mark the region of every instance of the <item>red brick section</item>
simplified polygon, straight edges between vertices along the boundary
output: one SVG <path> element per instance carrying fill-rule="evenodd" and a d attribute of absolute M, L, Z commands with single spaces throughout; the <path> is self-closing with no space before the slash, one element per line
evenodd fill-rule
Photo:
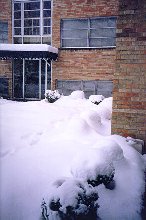
<path fill-rule="evenodd" d="M 126 136 L 131 136 L 135 138 L 139 138 L 146 141 L 146 0 L 119 0 L 119 16 L 117 22 L 117 31 L 116 64 L 116 70 L 114 76 L 113 106 L 112 129 L 112 133 L 115 133 Z M 144 150 L 146 153 L 146 145 Z"/>
<path fill-rule="evenodd" d="M 53 77 L 53 84 L 55 84 L 55 79 L 59 79 L 63 80 L 67 79 L 84 80 L 113 80 L 113 75 L 115 71 L 115 49 L 105 49 L 95 50 L 97 49 L 89 50 L 65 50 L 59 49 L 59 56 L 58 61 L 53 63 L 53 69 L 52 73 Z M 112 0 L 108 2 L 104 0 L 54 0 L 53 3 L 53 34 L 52 39 L 53 39 L 52 43 L 54 47 L 60 48 L 60 20 L 64 18 L 84 18 L 100 16 L 117 16 L 118 6 L 118 0 Z"/>
<path fill-rule="evenodd" d="M 12 43 L 12 13 L 11 8 L 12 8 L 11 4 L 11 0 L 0 0 L 0 21 L 4 21 L 8 22 L 8 43 Z M 12 96 L 12 65 L 11 61 L 6 61 L 2 60 L 2 62 L 0 59 L 0 77 L 5 77 L 9 79 L 9 94 L 11 98 Z"/>

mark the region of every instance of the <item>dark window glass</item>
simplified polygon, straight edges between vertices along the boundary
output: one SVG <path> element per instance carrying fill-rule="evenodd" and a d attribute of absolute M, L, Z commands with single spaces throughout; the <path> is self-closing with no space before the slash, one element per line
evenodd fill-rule
<path fill-rule="evenodd" d="M 51 34 L 51 28 L 49 27 L 44 27 L 44 34 Z"/>
<path fill-rule="evenodd" d="M 32 35 L 32 28 L 24 28 L 24 35 Z"/>
<path fill-rule="evenodd" d="M 14 3 L 14 11 L 18 11 L 21 10 L 21 3 Z"/>
<path fill-rule="evenodd" d="M 44 9 L 51 9 L 51 1 L 44 1 L 43 6 Z"/>
<path fill-rule="evenodd" d="M 21 35 L 21 28 L 14 28 L 14 35 Z"/>
<path fill-rule="evenodd" d="M 51 19 L 44 19 L 44 26 L 51 26 Z"/>
<path fill-rule="evenodd" d="M 33 35 L 39 35 L 40 34 L 39 30 L 41 30 L 37 27 L 33 28 Z"/>
<path fill-rule="evenodd" d="M 24 18 L 31 18 L 40 17 L 40 11 L 24 11 Z"/>
<path fill-rule="evenodd" d="M 20 37 L 14 37 L 14 44 L 22 44 L 22 38 Z"/>
<path fill-rule="evenodd" d="M 14 20 L 14 27 L 21 27 L 21 20 Z"/>
<path fill-rule="evenodd" d="M 32 25 L 32 20 L 30 19 L 25 19 L 24 22 L 24 27 L 31 27 Z"/>
<path fill-rule="evenodd" d="M 24 3 L 24 10 L 35 10 L 40 9 L 40 2 L 31 2 L 27 3 Z"/>
<path fill-rule="evenodd" d="M 21 19 L 21 11 L 17 11 L 15 12 L 14 13 L 14 19 Z"/>
<path fill-rule="evenodd" d="M 23 98 L 23 61 L 21 60 L 14 60 L 13 63 L 14 79 L 14 97 L 17 98 Z"/>
<path fill-rule="evenodd" d="M 36 19 L 34 19 L 33 22 L 33 26 L 39 26 L 40 24 L 40 20 Z"/>
<path fill-rule="evenodd" d="M 44 10 L 43 12 L 43 16 L 46 17 L 51 17 L 51 10 Z"/>

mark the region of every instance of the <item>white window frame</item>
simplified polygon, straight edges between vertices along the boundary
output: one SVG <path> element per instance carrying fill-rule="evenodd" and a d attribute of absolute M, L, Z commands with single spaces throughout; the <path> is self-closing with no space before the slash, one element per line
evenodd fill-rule
<path fill-rule="evenodd" d="M 24 37 L 32 38 L 33 40 L 33 38 L 40 37 L 41 41 L 40 40 L 41 45 L 43 42 L 43 38 L 49 37 L 50 39 L 50 45 L 52 45 L 52 16 L 53 4 L 53 0 L 48 0 L 49 1 L 51 2 L 51 17 L 47 17 L 45 18 L 50 18 L 51 22 L 50 26 L 46 26 L 49 27 L 50 27 L 51 33 L 49 34 L 43 34 L 43 30 L 44 24 L 43 19 L 46 17 L 43 17 L 43 2 L 47 0 L 12 0 L 12 37 L 13 35 L 12 41 L 14 44 L 14 38 L 21 38 L 22 40 L 22 45 L 24 42 Z M 40 34 L 38 35 L 24 35 L 24 3 L 27 2 L 36 2 L 34 1 L 40 2 Z M 14 3 L 21 3 L 21 35 L 15 35 L 14 32 Z"/>

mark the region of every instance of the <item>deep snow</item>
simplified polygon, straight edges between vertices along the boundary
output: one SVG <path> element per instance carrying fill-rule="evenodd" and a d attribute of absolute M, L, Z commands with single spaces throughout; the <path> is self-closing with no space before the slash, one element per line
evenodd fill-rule
<path fill-rule="evenodd" d="M 77 92 L 69 96 L 62 96 L 59 100 L 54 103 L 47 103 L 45 100 L 33 102 L 17 102 L 0 99 L 0 152 L 1 156 L 0 165 L 0 174 L 1 178 L 0 183 L 0 219 L 5 220 L 39 220 L 41 212 L 41 203 L 44 197 L 47 201 L 56 192 L 53 183 L 59 179 L 73 178 L 77 178 L 84 181 L 102 173 L 109 174 L 114 166 L 115 172 L 114 178 L 116 185 L 114 190 L 105 189 L 104 185 L 99 185 L 97 188 L 99 196 L 98 203 L 100 206 L 98 210 L 99 216 L 104 220 L 136 220 L 140 219 L 141 204 L 142 202 L 141 196 L 144 191 L 144 181 L 145 157 L 138 153 L 132 146 L 136 147 L 137 143 L 133 139 L 129 139 L 116 135 L 111 135 L 111 126 L 112 98 L 106 98 L 98 105 L 93 104 L 89 99 L 85 99 L 82 93 Z M 61 190 L 62 201 L 74 203 L 73 197 L 74 193 L 72 189 L 66 185 L 66 197 L 63 201 L 64 195 Z M 68 196 L 71 191 L 73 196 Z M 73 183 L 69 181 L 69 186 Z"/>

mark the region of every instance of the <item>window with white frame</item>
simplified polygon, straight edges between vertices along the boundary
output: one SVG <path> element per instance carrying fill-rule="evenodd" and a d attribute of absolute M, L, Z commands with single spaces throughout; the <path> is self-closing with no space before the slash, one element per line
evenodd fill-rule
<path fill-rule="evenodd" d="M 13 35 L 14 43 L 44 43 L 51 44 L 51 0 L 25 0 L 21 1 L 17 0 L 13 0 Z"/>
<path fill-rule="evenodd" d="M 0 21 L 0 43 L 8 43 L 8 22 Z"/>
<path fill-rule="evenodd" d="M 115 41 L 116 37 L 116 17 L 95 17 L 97 18 L 69 19 L 62 19 L 61 22 L 61 47 L 64 48 L 104 48 L 115 47 L 116 45 Z"/>

